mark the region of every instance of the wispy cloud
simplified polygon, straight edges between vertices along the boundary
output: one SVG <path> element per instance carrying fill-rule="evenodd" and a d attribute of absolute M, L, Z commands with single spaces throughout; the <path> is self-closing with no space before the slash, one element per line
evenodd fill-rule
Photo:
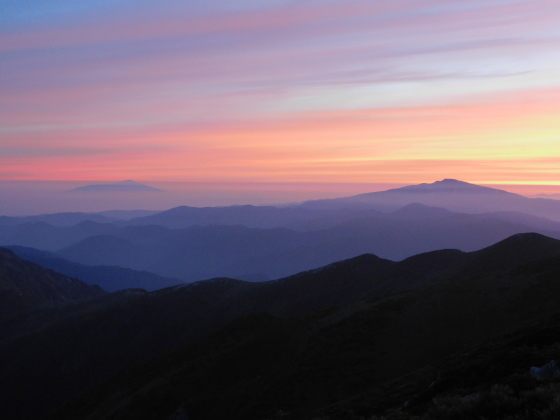
<path fill-rule="evenodd" d="M 449 162 L 466 153 L 473 161 L 489 155 L 498 163 L 499 157 L 559 153 L 552 140 L 559 129 L 550 119 L 559 112 L 560 49 L 559 2 L 548 0 L 497 0 L 464 2 L 442 0 L 348 1 L 334 0 L 261 2 L 257 1 L 145 2 L 93 0 L 86 3 L 54 1 L 50 7 L 6 6 L 9 19 L 0 32 L 0 157 L 7 173 L 80 178 L 92 170 L 100 180 L 105 170 L 140 171 L 143 167 L 153 178 L 218 177 L 300 177 L 362 178 L 370 175 L 356 156 L 371 160 L 405 161 L 415 156 L 424 161 L 434 157 Z M 511 103 L 486 104 L 488 98 L 505 98 L 511 92 Z M 182 161 L 192 159 L 216 164 L 191 164 L 186 170 Z M 529 104 L 520 92 L 531 92 Z"/>

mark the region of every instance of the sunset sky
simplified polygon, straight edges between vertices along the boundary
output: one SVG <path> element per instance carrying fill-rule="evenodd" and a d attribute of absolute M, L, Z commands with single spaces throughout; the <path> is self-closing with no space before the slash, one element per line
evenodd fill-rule
<path fill-rule="evenodd" d="M 299 0 L 188 0 L 7 0 L 0 3 L 0 180 L 98 181 L 187 182 L 419 183 L 450 177 L 481 184 L 560 185 L 560 2 L 556 0 L 417 0 Z"/>

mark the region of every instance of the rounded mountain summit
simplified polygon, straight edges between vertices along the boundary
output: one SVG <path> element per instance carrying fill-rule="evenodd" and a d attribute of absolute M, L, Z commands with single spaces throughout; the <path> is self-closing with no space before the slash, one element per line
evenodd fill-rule
<path fill-rule="evenodd" d="M 116 192 L 120 193 L 127 192 L 160 192 L 165 191 L 157 188 L 142 184 L 132 180 L 127 180 L 119 182 L 106 184 L 98 184 L 88 185 L 72 189 L 68 192 L 76 192 L 80 193 L 89 192 Z"/>

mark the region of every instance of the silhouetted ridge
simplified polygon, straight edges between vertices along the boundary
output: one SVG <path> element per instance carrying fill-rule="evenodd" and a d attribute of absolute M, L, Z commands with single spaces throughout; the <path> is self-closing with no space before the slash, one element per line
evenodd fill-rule
<path fill-rule="evenodd" d="M 180 206 L 149 216 L 135 218 L 128 222 L 132 225 L 140 225 L 155 224 L 171 228 L 184 228 L 196 225 L 206 226 L 211 225 L 243 225 L 249 227 L 257 227 L 270 228 L 283 226 L 287 224 L 311 220 L 319 216 L 308 209 L 297 207 L 283 207 L 265 206 L 239 205 L 237 206 L 213 207 L 198 207 Z"/>
<path fill-rule="evenodd" d="M 281 418 L 277 413 L 291 413 L 289 418 L 327 420 L 370 419 L 390 408 L 395 415 L 387 418 L 413 418 L 403 406 L 408 399 L 415 408 L 437 396 L 442 398 L 434 403 L 460 406 L 466 395 L 485 392 L 478 384 L 492 386 L 497 378 L 514 372 L 512 386 L 521 385 L 521 391 L 514 394 L 502 389 L 489 393 L 506 396 L 492 403 L 506 405 L 529 385 L 534 389 L 541 385 L 529 376 L 530 365 L 540 366 L 558 355 L 558 326 L 548 332 L 540 331 L 532 337 L 523 334 L 513 354 L 504 344 L 496 357 L 464 352 L 491 340 L 557 314 L 560 295 L 558 259 L 536 261 L 544 255 L 557 253 L 558 242 L 540 235 L 527 234 L 514 236 L 482 251 L 467 253 L 446 249 L 419 255 L 394 264 L 371 255 L 364 255 L 249 289 L 245 302 L 254 314 L 235 321 L 204 340 L 182 347 L 172 354 L 126 372 L 65 406 L 53 419 L 119 418 L 126 419 L 167 418 L 181 406 L 187 407 L 189 416 L 208 420 Z M 535 259 L 535 267 L 529 275 L 513 270 L 524 259 Z M 375 287 L 398 291 L 409 286 L 408 293 L 394 293 L 367 300 L 375 295 Z M 425 281 L 424 287 L 412 288 L 409 282 L 419 278 L 435 278 L 441 281 Z M 449 410 L 446 415 L 421 417 L 416 420 L 457 418 Z M 346 300 L 348 305 L 323 311 L 325 305 Z M 534 400 L 528 407 L 535 408 L 544 396 L 542 392 L 528 399 Z M 318 310 L 306 316 L 297 311 L 306 306 Z M 456 400 L 446 399 L 450 386 L 457 390 Z M 512 258 L 504 258 L 506 248 L 513 252 Z M 550 347 L 536 359 L 544 344 Z M 277 318 L 259 312 L 265 312 L 283 316 Z M 442 360 L 447 372 L 441 376 Z M 413 372 L 414 380 L 404 376 Z M 225 299 L 227 309 L 233 302 Z"/>
<path fill-rule="evenodd" d="M 217 419 L 227 418 L 254 419 L 273 418 L 280 408 L 296 414 L 326 406 L 467 348 L 558 309 L 558 259 L 542 260 L 547 255 L 559 255 L 559 242 L 536 234 L 516 235 L 482 251 L 466 253 L 450 249 L 424 253 L 397 263 L 366 254 L 278 280 L 264 283 L 252 283 L 226 278 L 217 278 L 183 286 L 177 286 L 149 293 L 139 290 L 122 291 L 74 306 L 68 313 L 56 308 L 42 313 L 35 323 L 14 326 L 32 332 L 9 338 L 9 345 L 0 348 L 0 361 L 10 357 L 9 369 L 2 373 L 0 383 L 19 398 L 4 397 L 4 407 L 15 407 L 31 415 L 50 410 L 94 384 L 107 379 L 93 394 L 84 394 L 85 399 L 69 405 L 68 415 L 55 415 L 56 420 L 88 418 L 88 413 L 102 407 L 102 413 L 89 418 L 113 418 L 105 409 L 124 409 L 115 418 L 166 418 L 184 402 L 199 407 L 200 418 Z M 514 268 L 529 260 L 536 263 L 529 275 Z M 122 372 L 113 380 L 108 376 L 140 362 L 139 368 Z M 227 325 L 231 325 L 204 341 L 193 342 Z M 74 362 L 72 371 L 65 370 L 70 359 Z M 31 406 L 21 395 L 35 402 Z M 122 395 L 133 396 L 124 402 Z M 229 323 L 247 315 L 245 320 Z M 150 358 L 163 356 L 146 364 Z M 208 414 L 210 406 L 216 415 Z"/>
<path fill-rule="evenodd" d="M 145 185 L 132 180 L 127 180 L 119 182 L 107 184 L 98 184 L 88 185 L 72 189 L 68 192 L 159 192 L 163 191 L 163 190 Z"/>
<path fill-rule="evenodd" d="M 446 179 L 429 184 L 425 183 L 407 186 L 401 188 L 393 189 L 385 191 L 385 193 L 466 193 L 499 194 L 512 194 L 506 191 L 469 183 L 453 179 Z"/>
<path fill-rule="evenodd" d="M 511 236 L 491 246 L 475 252 L 469 253 L 469 263 L 476 261 L 476 268 L 481 271 L 508 267 L 512 268 L 528 262 L 546 258 L 560 254 L 560 241 L 537 233 L 522 233 Z"/>
<path fill-rule="evenodd" d="M 93 297 L 104 293 L 100 287 L 86 284 L 77 279 L 68 277 L 51 270 L 46 269 L 38 265 L 21 259 L 13 252 L 4 248 L 0 248 L 0 297 L 3 315 L 10 315 L 9 308 L 14 308 L 50 302 L 56 302 Z"/>
<path fill-rule="evenodd" d="M 220 277 L 221 278 L 216 278 L 185 284 L 176 285 L 152 292 L 153 296 L 161 295 L 167 293 L 172 293 L 179 290 L 183 293 L 190 292 L 196 290 L 197 292 L 206 291 L 217 291 L 220 293 L 225 289 L 233 289 L 237 287 L 245 287 L 245 285 L 252 284 L 252 282 L 247 282 L 242 280 Z"/>
<path fill-rule="evenodd" d="M 328 272 L 335 273 L 350 269 L 350 270 L 354 270 L 366 267 L 370 268 L 373 267 L 386 269 L 384 268 L 391 266 L 394 262 L 379 257 L 373 254 L 363 254 L 358 256 L 329 264 L 325 266 L 314 269 L 301 272 L 283 279 L 278 280 L 278 282 L 285 282 L 297 279 L 311 274 L 326 273 Z"/>

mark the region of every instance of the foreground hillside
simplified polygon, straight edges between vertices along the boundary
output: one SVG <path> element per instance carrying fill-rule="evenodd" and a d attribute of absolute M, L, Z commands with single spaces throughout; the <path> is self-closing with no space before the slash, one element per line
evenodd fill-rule
<path fill-rule="evenodd" d="M 324 413 L 328 406 L 349 401 L 365 392 L 425 366 L 556 313 L 560 290 L 556 281 L 560 273 L 560 241 L 534 234 L 516 235 L 486 249 L 470 253 L 447 250 L 418 255 L 398 263 L 366 255 L 272 282 L 252 283 L 228 279 L 217 279 L 148 293 L 141 290 L 124 291 L 60 307 L 36 309 L 1 326 L 0 358 L 6 362 L 1 368 L 0 393 L 4 410 L 15 419 L 41 418 L 70 398 L 78 398 L 52 416 L 57 419 L 168 418 L 184 405 L 193 419 L 262 419 L 289 412 L 292 418 L 307 418 Z M 371 404 L 366 407 L 368 416 L 382 412 L 387 406 Z"/>
<path fill-rule="evenodd" d="M 560 418 L 560 405 L 558 399 L 560 384 L 558 377 L 538 379 L 530 374 L 531 367 L 543 367 L 555 359 L 558 363 L 560 326 L 560 315 L 546 316 L 540 321 L 462 352 L 458 352 L 431 364 L 378 386 L 374 386 L 352 397 L 322 408 L 316 414 L 315 420 L 350 419 L 393 420 L 479 419 L 483 418 L 500 420 L 519 419 L 550 420 Z"/>
<path fill-rule="evenodd" d="M 56 414 L 55 418 L 132 419 L 172 418 L 173 413 L 185 409 L 193 419 L 254 419 L 277 418 L 309 419 L 318 417 L 334 419 L 361 418 L 382 414 L 388 409 L 401 407 L 417 393 L 428 401 L 449 389 L 439 367 L 429 368 L 415 379 L 416 388 L 393 391 L 395 395 L 381 397 L 376 389 L 407 374 L 504 335 L 546 320 L 558 314 L 557 302 L 560 297 L 560 255 L 540 260 L 505 264 L 508 252 L 531 245 L 546 249 L 548 240 L 531 236 L 513 238 L 481 253 L 472 263 L 478 263 L 487 258 L 486 272 L 477 268 L 470 274 L 453 273 L 455 280 L 430 284 L 415 290 L 378 299 L 368 299 L 329 310 L 282 319 L 268 314 L 256 314 L 240 319 L 202 341 L 184 347 L 141 367 L 121 373 L 68 405 Z M 526 342 L 551 348 L 542 352 L 528 349 L 517 358 L 518 366 L 510 358 L 500 372 L 483 372 L 494 355 L 490 353 L 471 360 L 478 370 L 469 373 L 469 368 L 461 364 L 461 373 L 470 383 L 457 379 L 455 392 L 460 394 L 466 385 L 475 390 L 516 372 L 527 373 L 532 364 L 544 362 L 555 354 L 550 350 L 559 346 L 559 339 L 543 333 Z M 439 385 L 433 393 L 424 393 L 432 381 Z M 464 355 L 455 358 L 470 366 Z"/>
<path fill-rule="evenodd" d="M 44 268 L 38 265 L 21 259 L 8 249 L 0 248 L 0 320 L 9 317 L 21 310 L 39 305 L 49 304 L 93 297 L 104 293 L 100 287 L 93 285 L 88 285 L 75 278 L 70 278 L 53 271 Z"/>

